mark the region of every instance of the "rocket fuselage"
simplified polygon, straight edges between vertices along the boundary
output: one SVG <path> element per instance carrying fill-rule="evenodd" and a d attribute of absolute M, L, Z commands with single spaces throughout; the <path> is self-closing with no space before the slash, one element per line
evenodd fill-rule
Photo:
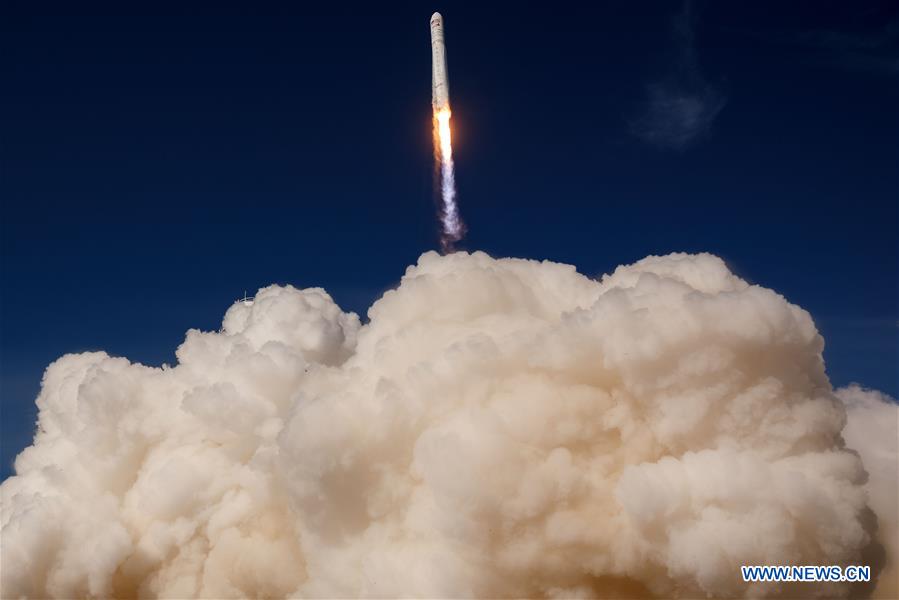
<path fill-rule="evenodd" d="M 431 45 L 432 51 L 432 104 L 435 110 L 439 110 L 449 106 L 449 89 L 447 71 L 443 19 L 441 15 L 435 12 L 430 19 Z"/>

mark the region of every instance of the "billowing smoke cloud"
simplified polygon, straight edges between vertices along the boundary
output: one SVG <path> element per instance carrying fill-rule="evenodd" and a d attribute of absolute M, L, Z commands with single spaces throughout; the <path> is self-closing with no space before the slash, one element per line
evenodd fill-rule
<path fill-rule="evenodd" d="M 650 257 L 595 282 L 566 265 L 459 253 L 445 256 L 427 252 L 369 311 L 369 324 L 341 311 L 323 290 L 273 286 L 260 290 L 253 303 L 232 305 L 219 332 L 189 331 L 174 367 L 153 368 L 97 353 L 64 356 L 48 368 L 38 400 L 40 414 L 35 443 L 16 460 L 17 475 L 2 484 L 2 597 L 417 597 L 846 596 L 849 584 L 745 584 L 740 577 L 741 564 L 863 564 L 895 525 L 870 514 L 886 509 L 871 489 L 888 489 L 896 475 L 879 466 L 896 454 L 877 443 L 891 428 L 845 430 L 862 455 L 846 449 L 841 435 L 848 413 L 828 383 L 821 355 L 823 343 L 809 315 L 771 290 L 746 284 L 711 254 Z M 895 407 L 854 389 L 841 392 L 852 414 L 895 414 Z"/>
<path fill-rule="evenodd" d="M 863 389 L 857 383 L 837 390 L 836 394 L 846 405 L 848 420 L 843 435 L 847 445 L 859 453 L 869 476 L 866 488 L 870 507 L 876 515 L 878 523 L 877 537 L 882 543 L 882 548 L 874 548 L 877 553 L 870 556 L 868 560 L 884 562 L 887 566 L 881 575 L 875 596 L 882 598 L 899 598 L 899 527 L 899 406 L 893 398 L 874 390 Z"/>

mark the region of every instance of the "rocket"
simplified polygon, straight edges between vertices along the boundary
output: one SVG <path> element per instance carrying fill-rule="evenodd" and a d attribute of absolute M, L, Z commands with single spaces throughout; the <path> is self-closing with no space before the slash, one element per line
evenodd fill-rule
<path fill-rule="evenodd" d="M 446 56 L 443 19 L 440 13 L 436 12 L 431 16 L 430 23 L 432 58 L 432 104 L 435 112 L 449 107 L 449 90 L 446 61 Z"/>

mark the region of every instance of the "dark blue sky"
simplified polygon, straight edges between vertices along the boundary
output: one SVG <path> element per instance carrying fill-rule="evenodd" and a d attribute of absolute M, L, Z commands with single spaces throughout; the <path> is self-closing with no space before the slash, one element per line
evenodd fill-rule
<path fill-rule="evenodd" d="M 438 247 L 432 197 L 429 16 L 437 9 L 445 15 L 460 203 L 470 232 L 462 248 L 571 263 L 593 276 L 650 254 L 705 251 L 720 255 L 743 278 L 774 289 L 811 312 L 827 341 L 825 356 L 834 385 L 857 381 L 897 396 L 899 245 L 899 47 L 895 2 L 682 2 L 347 4 L 333 10 L 324 3 L 163 5 L 4 3 L 0 24 L 2 71 L 0 377 L 2 416 L 2 478 L 9 475 L 12 458 L 31 438 L 40 377 L 47 363 L 67 352 L 100 349 L 152 365 L 170 361 L 187 328 L 216 329 L 231 300 L 272 282 L 325 287 L 344 308 L 362 312 L 424 251 Z"/>

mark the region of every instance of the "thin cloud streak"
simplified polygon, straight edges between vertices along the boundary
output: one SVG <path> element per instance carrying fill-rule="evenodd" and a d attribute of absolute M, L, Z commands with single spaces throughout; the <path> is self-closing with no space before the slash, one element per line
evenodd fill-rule
<path fill-rule="evenodd" d="M 876 75 L 899 76 L 899 19 L 892 19 L 852 30 L 822 29 L 810 29 L 802 31 L 758 31 L 732 30 L 737 34 L 752 37 L 763 43 L 791 48 L 801 54 L 798 58 L 807 63 L 849 71 L 868 72 Z"/>
<path fill-rule="evenodd" d="M 865 31 L 812 30 L 798 33 L 792 37 L 784 36 L 783 42 L 814 52 L 819 61 L 843 69 L 895 75 L 899 75 L 899 20 L 893 20 L 881 29 Z"/>

